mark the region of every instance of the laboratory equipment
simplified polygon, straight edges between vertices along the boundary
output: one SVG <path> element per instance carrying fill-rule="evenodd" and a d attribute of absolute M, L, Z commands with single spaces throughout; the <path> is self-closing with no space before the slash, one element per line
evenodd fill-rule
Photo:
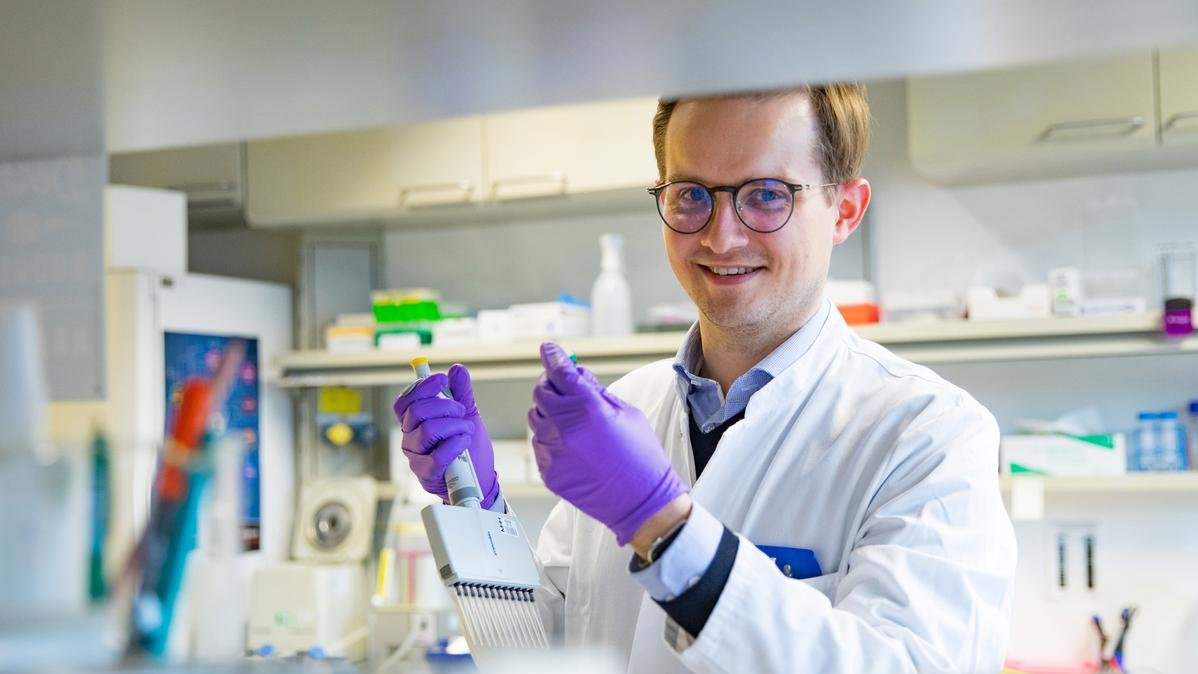
<path fill-rule="evenodd" d="M 7 454 L 37 455 L 44 459 L 50 458 L 47 453 L 50 449 L 45 439 L 47 394 L 46 378 L 43 357 L 42 338 L 37 311 L 32 304 L 0 305 L 0 381 L 4 382 L 0 390 L 0 456 Z"/>
<path fill-rule="evenodd" d="M 1188 468 L 1185 431 L 1180 422 L 1179 415 L 1176 411 L 1168 410 L 1159 413 L 1158 422 L 1158 436 L 1157 441 L 1159 449 L 1161 467 L 1155 470 L 1183 471 Z"/>
<path fill-rule="evenodd" d="M 292 554 L 297 561 L 320 563 L 360 563 L 370 555 L 377 503 L 377 486 L 373 478 L 367 477 L 333 478 L 309 481 L 302 486 L 292 544 Z"/>
<path fill-rule="evenodd" d="M 1156 412 L 1148 411 L 1142 411 L 1137 414 L 1137 424 L 1134 434 L 1135 441 L 1130 456 L 1128 464 L 1129 469 L 1135 471 L 1145 471 L 1156 470 L 1157 460 L 1157 421 L 1159 417 Z"/>
<path fill-rule="evenodd" d="M 114 450 L 110 455 L 110 530 L 106 548 L 110 575 L 132 549 L 135 533 L 143 529 L 148 518 L 151 484 L 168 420 L 188 375 L 207 372 L 222 347 L 235 337 L 247 344 L 247 357 L 235 374 L 231 395 L 221 415 L 226 427 L 240 433 L 247 449 L 243 469 L 242 531 L 246 544 L 238 558 L 239 573 L 229 581 L 241 584 L 241 597 L 247 593 L 244 584 L 255 567 L 287 558 L 295 506 L 292 407 L 286 392 L 275 384 L 275 355 L 292 347 L 291 290 L 279 284 L 192 274 L 176 276 L 140 269 L 117 269 L 108 271 L 106 293 L 108 378 L 110 391 L 105 422 Z"/>
<path fill-rule="evenodd" d="M 317 649 L 329 656 L 359 659 L 366 655 L 367 617 L 367 594 L 365 572 L 360 563 L 320 564 L 297 562 L 286 562 L 257 570 L 253 576 L 250 593 L 247 647 L 255 652 L 266 647 L 282 655 L 311 652 Z"/>
<path fill-rule="evenodd" d="M 106 598 L 108 590 L 104 564 L 104 547 L 107 535 L 109 502 L 108 486 L 109 482 L 109 451 L 107 437 L 98 429 L 93 432 L 91 447 L 92 476 L 91 487 L 91 545 L 88 562 L 88 597 L 94 604 Z"/>
<path fill-rule="evenodd" d="M 601 270 L 593 284 L 591 294 L 591 335 L 596 336 L 624 336 L 633 333 L 633 327 L 630 289 L 624 273 L 623 248 L 623 236 L 613 233 L 604 233 L 599 239 L 601 250 Z"/>
<path fill-rule="evenodd" d="M 444 477 L 447 489 L 447 500 L 452 505 L 474 508 L 480 507 L 483 495 L 471 461 L 469 451 L 462 451 L 446 468 Z M 410 362 L 419 380 L 428 377 L 431 373 L 427 357 L 417 357 Z M 442 393 L 446 397 L 450 397 L 446 394 Z"/>
<path fill-rule="evenodd" d="M 480 508 L 434 504 L 422 509 L 422 517 L 436 563 L 443 581 L 452 593 L 468 643 L 477 660 L 480 654 L 493 649 L 532 649 L 549 648 L 547 637 L 533 595 L 540 585 L 538 570 L 528 542 L 514 515 L 498 513 Z"/>
<path fill-rule="evenodd" d="M 1161 248 L 1161 264 L 1164 302 L 1163 327 L 1166 335 L 1176 337 L 1186 336 L 1194 331 L 1192 314 L 1195 295 L 1196 273 L 1196 252 L 1193 245 L 1174 244 Z"/>
<path fill-rule="evenodd" d="M 529 544 L 514 515 L 480 508 L 481 491 L 466 450 L 447 467 L 445 476 L 449 505 L 431 503 L 420 512 L 440 578 L 450 590 L 473 657 L 480 666 L 498 649 L 545 649 L 550 645 L 534 599 L 534 592 L 540 587 L 539 572 Z M 415 358 L 411 363 L 419 380 L 430 375 L 427 358 Z"/>
<path fill-rule="evenodd" d="M 211 379 L 189 378 L 183 387 L 177 413 L 173 415 L 171 431 L 159 464 L 149 523 L 135 551 L 136 565 L 141 571 L 132 611 L 133 644 L 158 657 L 165 657 L 176 619 L 176 609 L 184 581 L 188 558 L 196 544 L 200 505 L 212 473 L 211 453 L 215 436 L 209 429 L 219 415 L 246 353 L 246 343 L 234 339 L 217 356 L 218 360 Z"/>
<path fill-rule="evenodd" d="M 1191 400 L 1188 405 L 1187 434 L 1187 444 L 1189 452 L 1189 466 L 1193 469 L 1198 469 L 1198 400 Z"/>
<path fill-rule="evenodd" d="M 1148 471 L 1184 471 L 1188 465 L 1185 432 L 1180 423 L 1179 415 L 1175 410 L 1168 411 L 1147 411 L 1139 413 L 1136 434 L 1136 445 L 1134 451 L 1134 459 L 1130 464 L 1133 470 Z"/>

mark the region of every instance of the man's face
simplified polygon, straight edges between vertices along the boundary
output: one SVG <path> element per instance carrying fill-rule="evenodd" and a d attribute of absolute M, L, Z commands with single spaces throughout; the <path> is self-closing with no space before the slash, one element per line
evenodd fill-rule
<path fill-rule="evenodd" d="M 730 193 L 718 192 L 711 221 L 697 234 L 680 234 L 663 225 L 665 246 L 673 272 L 706 321 L 720 328 L 760 330 L 796 329 L 810 314 L 823 291 L 833 245 L 844 241 L 860 219 L 860 212 L 846 221 L 842 216 L 843 202 L 840 189 L 829 188 L 795 193 L 795 209 L 785 227 L 765 235 L 749 229 L 737 218 Z M 684 100 L 675 107 L 666 135 L 665 180 L 691 180 L 711 186 L 738 185 L 755 178 L 777 178 L 793 183 L 818 184 L 827 182 L 816 159 L 817 136 L 815 119 L 806 95 L 785 95 L 766 99 L 726 98 Z M 721 276 L 713 269 L 750 268 L 748 273 Z"/>

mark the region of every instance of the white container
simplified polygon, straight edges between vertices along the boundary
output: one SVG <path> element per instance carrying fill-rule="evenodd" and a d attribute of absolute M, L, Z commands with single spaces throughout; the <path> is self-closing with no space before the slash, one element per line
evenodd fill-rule
<path fill-rule="evenodd" d="M 887 322 L 906 322 L 954 320 L 962 318 L 961 300 L 956 292 L 947 290 L 940 291 L 913 292 L 905 291 L 888 291 L 883 294 L 881 308 L 883 320 Z"/>
<path fill-rule="evenodd" d="M 1023 287 L 1018 295 L 1011 297 L 1000 297 L 994 288 L 979 286 L 968 288 L 967 295 L 968 319 L 973 320 L 1009 320 L 1046 318 L 1051 315 L 1051 307 L 1049 290 L 1047 284 L 1030 284 Z"/>
<path fill-rule="evenodd" d="M 1048 270 L 1048 281 L 1051 294 L 1052 312 L 1054 316 L 1073 317 L 1081 315 L 1083 303 L 1082 284 L 1080 271 L 1075 267 L 1063 267 Z"/>
<path fill-rule="evenodd" d="M 1016 474 L 1025 473 L 1053 476 L 1121 475 L 1127 472 L 1127 453 L 1125 436 L 1120 433 L 1087 436 L 1076 436 L 1060 434 L 1012 435 L 1003 436 L 1001 443 L 1001 466 L 1003 474 Z"/>
<path fill-rule="evenodd" d="M 508 309 L 511 338 L 515 340 L 526 339 L 550 339 L 587 336 L 590 323 L 590 311 L 584 306 L 563 302 L 546 302 L 513 305 Z"/>
<path fill-rule="evenodd" d="M 624 274 L 624 267 L 622 254 L 623 240 L 622 235 L 609 233 L 600 236 L 601 256 L 601 270 L 593 285 L 591 295 L 591 335 L 596 336 L 624 336 L 632 334 L 633 330 L 630 289 Z"/>
<path fill-rule="evenodd" d="M 470 318 L 456 318 L 454 319 L 447 319 L 434 323 L 432 329 L 432 345 L 439 347 L 464 346 L 473 345 L 481 341 L 478 319 Z"/>
<path fill-rule="evenodd" d="M 480 310 L 477 315 L 477 323 L 480 340 L 484 342 L 503 343 L 511 341 L 512 337 L 512 323 L 510 313 L 507 309 L 501 310 Z"/>

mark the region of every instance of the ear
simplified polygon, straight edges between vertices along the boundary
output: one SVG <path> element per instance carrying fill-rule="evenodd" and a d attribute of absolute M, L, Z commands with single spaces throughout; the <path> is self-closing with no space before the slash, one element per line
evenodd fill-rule
<path fill-rule="evenodd" d="M 858 227 L 865 213 L 871 199 L 871 186 L 865 178 L 858 178 L 845 183 L 840 187 L 836 202 L 838 219 L 835 224 L 833 243 L 838 245 L 844 242 Z"/>

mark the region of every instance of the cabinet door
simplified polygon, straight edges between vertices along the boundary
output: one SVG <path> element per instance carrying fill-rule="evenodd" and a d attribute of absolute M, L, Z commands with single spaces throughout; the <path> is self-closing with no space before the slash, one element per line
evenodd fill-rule
<path fill-rule="evenodd" d="M 1016 69 L 910 80 L 908 90 L 910 154 L 915 167 L 928 175 L 951 182 L 985 179 L 1021 179 L 1118 168 L 1117 158 L 1155 146 L 1155 104 L 1152 54 L 1146 53 L 1130 56 L 1025 67 Z"/>
<path fill-rule="evenodd" d="M 1162 143 L 1166 145 L 1198 144 L 1198 50 L 1194 49 L 1160 51 L 1158 65 L 1159 71 Z"/>
<path fill-rule="evenodd" d="M 482 182 L 482 118 L 469 117 L 394 128 L 356 131 L 249 142 L 247 146 L 247 220 L 254 225 L 295 224 L 365 220 L 395 216 L 418 207 L 472 202 L 480 199 Z"/>
<path fill-rule="evenodd" d="M 642 98 L 599 103 L 531 109 L 488 115 L 485 119 L 486 153 L 491 197 L 500 200 L 530 197 L 586 193 L 651 186 L 657 176 L 651 138 L 651 125 L 656 106 L 656 99 Z"/>

